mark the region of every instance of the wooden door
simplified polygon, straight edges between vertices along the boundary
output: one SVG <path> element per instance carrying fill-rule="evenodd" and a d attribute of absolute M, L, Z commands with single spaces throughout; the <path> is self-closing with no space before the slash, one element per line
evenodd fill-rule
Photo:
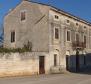
<path fill-rule="evenodd" d="M 39 74 L 44 74 L 45 72 L 45 57 L 43 56 L 39 56 Z"/>

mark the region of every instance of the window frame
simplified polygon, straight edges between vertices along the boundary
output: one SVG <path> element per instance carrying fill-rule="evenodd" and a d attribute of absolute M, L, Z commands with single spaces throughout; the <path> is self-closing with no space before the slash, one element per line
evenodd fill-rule
<path fill-rule="evenodd" d="M 67 19 L 65 19 L 65 23 L 68 25 L 70 25 L 70 21 L 69 18 Z M 69 22 L 68 23 L 68 21 L 69 21 Z"/>
<path fill-rule="evenodd" d="M 83 35 L 83 42 L 87 43 L 86 42 L 86 40 L 87 36 L 85 35 Z M 85 38 L 84 39 L 84 37 L 85 37 Z"/>
<path fill-rule="evenodd" d="M 79 33 L 76 32 L 75 35 L 75 41 L 77 41 L 77 34 L 79 39 L 78 42 L 80 40 L 80 36 Z"/>
<path fill-rule="evenodd" d="M 85 43 L 85 47 L 86 49 L 87 40 L 87 36 L 85 35 L 83 35 L 83 42 Z M 85 38 L 84 39 L 84 37 L 85 37 Z"/>
<path fill-rule="evenodd" d="M 55 14 L 54 13 L 54 20 L 59 21 L 60 17 L 59 15 Z M 59 18 L 55 18 L 57 16 Z"/>
<path fill-rule="evenodd" d="M 71 31 L 69 30 L 67 30 L 66 33 L 66 40 L 67 42 L 71 42 Z M 70 40 L 68 40 L 68 37 L 67 32 L 70 32 L 70 36 L 69 34 L 70 37 L 69 38 Z"/>
<path fill-rule="evenodd" d="M 79 22 L 75 22 L 75 25 L 78 31 L 79 26 Z"/>
<path fill-rule="evenodd" d="M 26 10 L 21 10 L 20 12 L 20 20 L 21 22 L 25 22 L 26 20 L 27 15 Z M 25 13 L 25 14 L 24 18 L 26 18 L 22 20 L 22 14 L 21 13 Z"/>
<path fill-rule="evenodd" d="M 60 34 L 59 27 L 54 27 L 54 35 L 54 39 L 59 40 L 60 36 Z M 58 29 L 58 34 L 56 39 L 56 31 L 55 30 Z"/>
<path fill-rule="evenodd" d="M 57 56 L 59 55 L 55 54 L 54 55 L 54 66 L 57 66 Z"/>
<path fill-rule="evenodd" d="M 79 23 L 76 22 L 76 26 L 79 26 Z"/>
<path fill-rule="evenodd" d="M 15 30 L 11 31 L 11 43 L 15 43 L 15 39 L 16 35 L 15 37 L 15 31 L 13 31 Z"/>
<path fill-rule="evenodd" d="M 84 26 L 84 29 L 88 28 L 86 27 L 88 26 Z"/>

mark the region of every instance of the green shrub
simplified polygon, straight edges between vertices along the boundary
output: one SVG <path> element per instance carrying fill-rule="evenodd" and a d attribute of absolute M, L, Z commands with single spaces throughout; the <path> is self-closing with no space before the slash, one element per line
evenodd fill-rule
<path fill-rule="evenodd" d="M 29 49 L 27 49 L 23 47 L 23 48 L 9 49 L 11 48 L 0 48 L 0 53 L 14 53 L 19 52 L 20 53 L 27 52 L 31 52 L 31 50 Z"/>
<path fill-rule="evenodd" d="M 10 48 L 5 48 L 1 47 L 0 49 L 0 53 L 12 53 L 10 52 L 14 53 L 19 52 L 20 53 L 27 52 L 31 52 L 32 50 L 32 43 L 28 41 L 26 45 L 25 43 L 23 48 L 12 48 L 14 49 Z"/>

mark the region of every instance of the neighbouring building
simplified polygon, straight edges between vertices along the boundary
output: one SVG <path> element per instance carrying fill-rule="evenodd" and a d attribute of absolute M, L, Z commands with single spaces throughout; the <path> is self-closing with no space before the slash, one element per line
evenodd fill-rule
<path fill-rule="evenodd" d="M 35 67 L 39 67 L 38 69 L 38 73 L 49 73 L 52 68 L 56 70 L 62 69 L 67 70 L 65 69 L 72 70 L 73 70 L 78 67 L 76 66 L 83 67 L 86 63 L 88 64 L 87 65 L 91 64 L 89 62 L 87 63 L 86 61 L 85 57 L 89 55 L 90 57 L 91 49 L 91 23 L 90 23 L 86 21 L 61 10 L 51 6 L 43 4 L 30 1 L 26 0 L 23 0 L 17 7 L 12 10 L 5 16 L 4 23 L 4 47 L 7 48 L 22 48 L 28 41 L 32 43 L 32 49 L 31 53 L 34 53 L 35 51 L 35 55 L 39 58 L 36 59 L 40 60 L 38 62 L 38 66 Z M 79 58 L 76 56 L 77 52 L 75 51 L 79 51 Z M 85 48 L 81 50 L 80 48 L 84 48 L 83 47 Z"/>

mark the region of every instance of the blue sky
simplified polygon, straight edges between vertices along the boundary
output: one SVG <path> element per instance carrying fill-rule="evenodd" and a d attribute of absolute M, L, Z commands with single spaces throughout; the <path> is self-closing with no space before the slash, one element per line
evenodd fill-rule
<path fill-rule="evenodd" d="M 74 15 L 86 20 L 90 22 L 91 22 L 91 0 L 33 0 L 31 1 L 39 2 L 52 5 L 53 6 L 61 9 Z M 5 13 L 6 15 L 9 10 L 10 9 L 14 8 L 17 4 L 18 4 L 23 0 L 0 0 L 0 26 L 3 22 L 3 19 L 5 15 Z"/>

